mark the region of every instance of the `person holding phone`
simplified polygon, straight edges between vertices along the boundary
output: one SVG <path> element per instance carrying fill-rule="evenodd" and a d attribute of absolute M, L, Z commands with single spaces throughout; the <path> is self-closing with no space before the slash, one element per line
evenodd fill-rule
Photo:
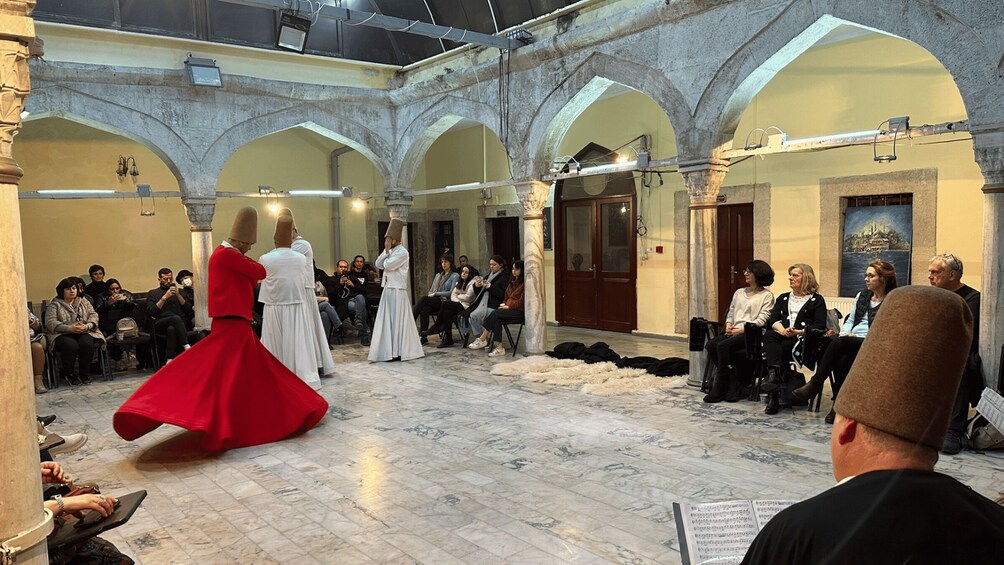
<path fill-rule="evenodd" d="M 149 316 L 154 319 L 154 331 L 166 335 L 165 357 L 169 362 L 183 351 L 190 348 L 185 320 L 188 317 L 194 317 L 194 310 L 191 302 L 186 300 L 174 283 L 172 270 L 165 267 L 158 270 L 158 287 L 147 292 L 147 311 Z"/>

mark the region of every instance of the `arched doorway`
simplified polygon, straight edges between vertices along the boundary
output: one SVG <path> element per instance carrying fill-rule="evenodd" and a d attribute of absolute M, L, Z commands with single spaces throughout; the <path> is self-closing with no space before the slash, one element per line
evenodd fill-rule
<path fill-rule="evenodd" d="M 627 332 L 637 328 L 636 287 L 635 184 L 632 172 L 618 172 L 601 175 L 586 176 L 558 181 L 556 185 L 557 214 L 556 219 L 556 318 L 562 325 Z M 616 157 L 615 152 L 595 144 L 588 144 L 574 159 L 585 167 L 613 163 Z"/>

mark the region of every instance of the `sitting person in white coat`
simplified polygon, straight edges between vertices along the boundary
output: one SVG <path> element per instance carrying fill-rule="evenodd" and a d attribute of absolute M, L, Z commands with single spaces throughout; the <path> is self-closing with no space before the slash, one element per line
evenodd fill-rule
<path fill-rule="evenodd" d="M 275 249 L 261 256 L 259 261 L 265 268 L 267 274 L 261 285 L 258 300 L 264 304 L 261 341 L 268 351 L 307 384 L 316 390 L 321 388 L 314 343 L 314 329 L 311 317 L 317 317 L 317 310 L 313 300 L 307 303 L 303 292 L 307 257 L 289 248 L 293 241 L 293 220 L 291 216 L 279 215 L 274 236 Z"/>
<path fill-rule="evenodd" d="M 401 243 L 403 233 L 404 223 L 397 219 L 391 219 L 385 238 L 385 249 L 376 260 L 376 267 L 383 270 L 382 286 L 383 291 L 374 324 L 368 359 L 372 361 L 410 360 L 420 358 L 424 356 L 407 289 L 407 284 L 409 269 L 409 253 Z"/>

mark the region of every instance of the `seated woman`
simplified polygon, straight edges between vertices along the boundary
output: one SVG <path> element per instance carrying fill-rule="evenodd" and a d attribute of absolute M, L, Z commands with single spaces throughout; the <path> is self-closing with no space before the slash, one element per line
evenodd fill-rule
<path fill-rule="evenodd" d="M 470 335 L 480 335 L 484 330 L 483 322 L 490 313 L 497 309 L 504 299 L 509 282 L 509 276 L 505 268 L 505 260 L 497 254 L 492 256 L 489 262 L 489 272 L 487 277 L 477 277 L 473 282 L 476 294 L 469 307 L 462 312 L 459 316 L 461 332 L 465 339 Z"/>
<path fill-rule="evenodd" d="M 489 314 L 484 323 L 484 330 L 481 335 L 467 347 L 474 350 L 484 347 L 489 350 L 489 357 L 504 356 L 506 353 L 502 341 L 502 330 L 503 322 L 518 322 L 524 320 L 524 285 L 523 272 L 524 262 L 520 260 L 515 262 L 512 267 L 510 281 L 505 292 L 505 298 L 498 308 Z"/>
<path fill-rule="evenodd" d="M 816 372 L 805 385 L 791 392 L 794 397 L 806 401 L 816 396 L 822 389 L 825 381 L 832 371 L 834 376 L 833 393 L 834 403 L 841 386 L 846 378 L 882 302 L 888 293 L 897 287 L 897 280 L 894 266 L 885 261 L 879 260 L 870 263 L 866 270 L 865 279 L 866 290 L 859 292 L 855 298 L 856 305 L 852 315 L 848 315 L 840 331 L 839 336 L 829 340 Z M 836 414 L 832 408 L 825 418 L 826 423 L 832 424 Z"/>
<path fill-rule="evenodd" d="M 453 289 L 450 300 L 443 303 L 437 315 L 437 322 L 425 332 L 421 332 L 421 337 L 426 337 L 431 334 L 445 333 L 444 337 L 438 348 L 450 347 L 454 345 L 452 327 L 456 316 L 464 310 L 469 307 L 475 296 L 476 288 L 473 282 L 478 275 L 478 271 L 473 266 L 467 265 L 460 269 L 460 281 Z"/>
<path fill-rule="evenodd" d="M 742 397 L 739 380 L 732 358 L 745 349 L 745 323 L 752 323 L 763 328 L 769 318 L 775 301 L 772 293 L 765 288 L 774 283 L 774 272 L 769 264 L 761 260 L 752 260 L 743 272 L 747 286 L 736 291 L 731 302 L 725 321 L 725 332 L 708 341 L 706 346 L 711 364 L 717 368 L 718 375 L 709 393 L 703 399 L 705 403 L 716 403 L 725 400 L 731 402 L 737 401 Z"/>
<path fill-rule="evenodd" d="M 810 329 L 826 330 L 826 310 L 825 299 L 817 293 L 818 285 L 813 269 L 808 264 L 794 264 L 788 268 L 790 291 L 778 296 L 768 322 L 772 331 L 765 332 L 763 342 L 768 371 L 768 376 L 762 387 L 762 391 L 768 393 L 768 404 L 765 410 L 765 414 L 776 414 L 780 408 L 780 389 L 784 387 L 783 378 L 782 363 L 791 362 L 791 353 L 797 338 Z"/>
<path fill-rule="evenodd" d="M 99 316 L 88 301 L 78 295 L 78 285 L 71 277 L 60 281 L 56 287 L 56 297 L 49 303 L 45 315 L 45 327 L 50 350 L 60 353 L 62 362 L 61 375 L 69 384 L 76 386 L 90 383 L 90 368 L 95 348 L 103 345 L 104 337 L 99 330 Z M 73 370 L 79 364 L 79 373 Z"/>
<path fill-rule="evenodd" d="M 28 308 L 28 322 L 31 354 L 32 360 L 32 370 L 35 393 L 40 394 L 46 393 L 47 389 L 44 385 L 42 377 L 44 369 L 46 341 L 41 321 L 36 317 L 32 311 Z"/>
<path fill-rule="evenodd" d="M 420 333 L 428 330 L 429 324 L 429 315 L 439 311 L 444 301 L 448 300 L 452 291 L 459 279 L 459 275 L 455 270 L 454 259 L 451 254 L 445 253 L 440 258 L 440 264 L 442 271 L 436 274 L 428 292 L 426 296 L 420 298 L 413 307 L 413 316 L 418 318 Z M 428 341 L 426 337 L 421 337 L 421 343 L 424 344 Z"/>
<path fill-rule="evenodd" d="M 99 319 L 99 328 L 104 335 L 110 336 L 115 334 L 119 320 L 128 317 L 135 319 L 137 307 L 131 294 L 124 290 L 117 279 L 112 278 L 106 281 L 106 290 L 97 297 L 95 306 Z M 123 350 L 112 343 L 109 347 L 109 355 L 116 362 L 117 370 L 126 370 L 128 362 L 128 357 L 123 361 Z"/>

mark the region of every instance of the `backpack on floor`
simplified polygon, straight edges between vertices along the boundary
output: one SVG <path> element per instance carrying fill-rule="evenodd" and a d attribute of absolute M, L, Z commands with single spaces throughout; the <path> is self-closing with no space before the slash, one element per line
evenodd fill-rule
<path fill-rule="evenodd" d="M 124 339 L 135 338 L 139 336 L 139 328 L 137 323 L 132 317 L 123 317 L 116 322 L 116 339 Z"/>
<path fill-rule="evenodd" d="M 991 424 L 981 415 L 977 415 L 969 421 L 967 428 L 967 433 L 973 449 L 978 451 L 997 450 L 1004 450 L 1004 435 Z"/>

